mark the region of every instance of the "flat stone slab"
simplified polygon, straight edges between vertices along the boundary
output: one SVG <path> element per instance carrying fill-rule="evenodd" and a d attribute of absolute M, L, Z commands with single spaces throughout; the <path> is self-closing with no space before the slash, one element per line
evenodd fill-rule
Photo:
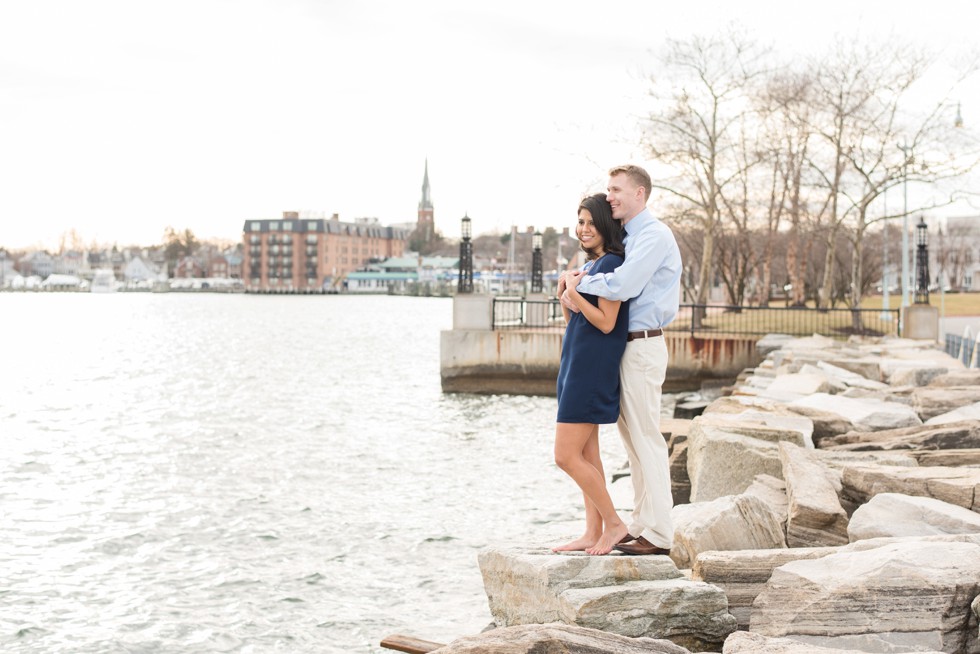
<path fill-rule="evenodd" d="M 436 650 L 432 650 L 431 654 L 486 654 L 490 652 L 497 654 L 543 654 L 549 652 L 560 652 L 566 654 L 593 654 L 600 652 L 611 654 L 690 654 L 689 650 L 662 639 L 630 638 L 597 630 L 558 623 L 539 625 L 522 625 L 493 629 L 476 635 L 460 638 Z"/>
<path fill-rule="evenodd" d="M 980 401 L 969 405 L 959 407 L 950 411 L 936 415 L 926 420 L 926 424 L 931 425 L 938 425 L 963 421 L 967 420 L 980 422 Z"/>
<path fill-rule="evenodd" d="M 847 531 L 851 542 L 871 538 L 921 536 L 948 534 L 980 534 L 980 513 L 928 497 L 911 496 L 894 493 L 879 493 L 853 513 Z"/>
<path fill-rule="evenodd" d="M 816 409 L 836 414 L 850 422 L 858 429 L 869 431 L 905 427 L 922 424 L 920 417 L 912 407 L 897 403 L 865 398 L 861 399 L 818 393 L 792 402 L 789 407 L 803 407 Z"/>
<path fill-rule="evenodd" d="M 788 503 L 788 518 L 786 532 L 786 542 L 789 547 L 811 547 L 840 545 L 848 542 L 848 517 L 838 498 L 840 483 L 838 475 L 832 472 L 820 461 L 815 452 L 785 442 L 779 444 L 779 456 L 782 463 L 783 477 L 786 484 Z"/>
<path fill-rule="evenodd" d="M 871 652 L 889 652 L 935 650 L 947 652 L 976 652 L 979 647 L 976 623 L 970 624 L 970 604 L 980 593 L 980 546 L 973 542 L 945 542 L 910 539 L 893 539 L 882 546 L 859 550 L 849 546 L 834 554 L 812 560 L 790 562 L 774 570 L 769 581 L 754 602 L 750 620 L 750 631 L 773 637 L 787 637 L 825 647 L 853 648 Z"/>
<path fill-rule="evenodd" d="M 774 638 L 746 631 L 737 631 L 729 636 L 726 640 L 722 650 L 723 654 L 866 654 L 866 650 L 846 649 L 841 649 L 833 647 L 823 647 L 805 643 L 788 638 Z M 943 654 L 935 649 L 921 654 Z"/>
<path fill-rule="evenodd" d="M 671 515 L 674 528 L 674 542 L 671 557 L 679 567 L 690 568 L 699 553 L 707 551 L 771 548 L 786 548 L 786 540 L 783 528 L 784 514 L 777 513 L 769 503 L 757 496 L 746 493 L 738 495 L 720 497 L 711 501 L 675 506 Z"/>
<path fill-rule="evenodd" d="M 913 468 L 876 466 L 872 467 L 855 467 L 844 468 L 842 479 L 844 493 L 863 504 L 879 493 L 900 493 L 906 495 L 930 497 L 974 511 L 980 512 L 980 469 L 936 467 L 917 467 Z"/>
<path fill-rule="evenodd" d="M 644 636 L 669 639 L 673 642 L 699 651 L 719 645 L 736 626 L 735 618 L 727 612 L 727 599 L 722 590 L 709 584 L 688 580 L 667 556 L 627 556 L 616 553 L 605 556 L 590 556 L 583 553 L 556 554 L 545 548 L 488 548 L 479 553 L 478 559 L 494 621 L 499 626 L 559 622 L 592 628 L 633 637 Z"/>

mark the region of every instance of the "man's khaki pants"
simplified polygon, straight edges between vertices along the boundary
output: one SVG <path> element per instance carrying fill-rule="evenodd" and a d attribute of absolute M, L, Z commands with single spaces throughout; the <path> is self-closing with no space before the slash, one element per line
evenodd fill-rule
<path fill-rule="evenodd" d="M 628 532 L 635 537 L 642 536 L 655 546 L 670 549 L 673 541 L 673 528 L 671 520 L 672 498 L 667 445 L 660 430 L 661 397 L 668 361 L 668 355 L 664 336 L 632 340 L 628 342 L 620 365 L 621 397 L 620 417 L 617 424 L 629 458 L 630 475 L 634 489 L 634 507 Z"/>

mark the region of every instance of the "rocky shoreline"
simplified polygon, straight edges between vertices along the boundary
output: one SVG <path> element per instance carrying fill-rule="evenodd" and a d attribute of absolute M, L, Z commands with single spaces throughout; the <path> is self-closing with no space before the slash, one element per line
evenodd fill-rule
<path fill-rule="evenodd" d="M 489 548 L 480 553 L 479 562 L 495 625 L 481 634 L 462 638 L 434 651 L 444 654 L 463 652 L 709 652 L 738 653 L 921 652 L 980 654 L 980 370 L 970 370 L 929 343 L 899 339 L 854 339 L 844 342 L 818 336 L 799 338 L 771 336 L 758 343 L 767 356 L 758 367 L 745 371 L 723 396 L 704 404 L 701 416 L 665 421 L 664 432 L 670 443 L 674 499 L 675 544 L 670 556 L 635 557 L 553 553 L 544 546 Z"/>

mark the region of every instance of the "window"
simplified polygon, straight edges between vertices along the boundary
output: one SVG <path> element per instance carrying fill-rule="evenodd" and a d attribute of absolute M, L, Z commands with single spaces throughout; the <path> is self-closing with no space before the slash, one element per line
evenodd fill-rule
<path fill-rule="evenodd" d="M 315 221 L 308 221 L 307 224 L 307 230 L 311 231 L 315 231 L 317 227 L 317 222 Z"/>
<path fill-rule="evenodd" d="M 282 229 L 285 231 L 292 231 L 293 227 L 293 225 L 291 221 L 286 221 L 282 223 Z"/>
<path fill-rule="evenodd" d="M 257 221 L 254 221 L 250 223 L 250 231 L 252 231 L 256 232 L 261 231 L 261 222 Z"/>

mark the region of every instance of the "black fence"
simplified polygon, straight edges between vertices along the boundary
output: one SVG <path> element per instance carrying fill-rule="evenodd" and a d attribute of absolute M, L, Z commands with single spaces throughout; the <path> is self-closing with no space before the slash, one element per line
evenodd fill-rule
<path fill-rule="evenodd" d="M 686 332 L 697 336 L 722 335 L 746 335 L 761 336 L 772 333 L 802 336 L 817 334 L 843 339 L 853 335 L 873 336 L 900 335 L 900 310 L 854 309 L 827 309 L 701 305 L 683 304 L 675 320 L 665 330 L 671 332 Z M 555 299 L 539 300 L 527 300 L 517 297 L 496 297 L 493 301 L 493 326 L 495 330 L 564 328 L 564 322 L 559 302 Z"/>
<path fill-rule="evenodd" d="M 978 347 L 978 339 L 950 334 L 945 334 L 945 349 L 946 353 L 955 358 L 960 360 L 967 368 L 980 368 L 980 347 Z"/>

